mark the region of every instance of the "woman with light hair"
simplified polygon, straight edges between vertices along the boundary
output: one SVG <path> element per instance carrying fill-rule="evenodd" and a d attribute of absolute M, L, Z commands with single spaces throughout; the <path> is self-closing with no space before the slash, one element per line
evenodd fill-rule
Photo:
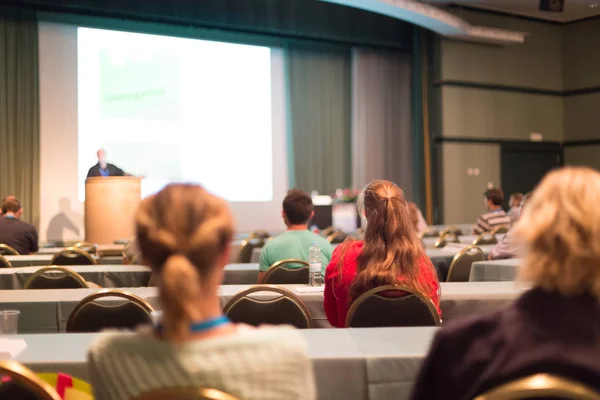
<path fill-rule="evenodd" d="M 218 295 L 223 276 L 223 269 L 230 257 L 232 235 L 234 230 L 232 215 L 225 202 L 196 185 L 172 184 L 142 202 L 136 217 L 136 236 L 142 259 L 149 264 L 157 281 L 159 298 L 162 309 L 162 320 L 156 329 L 148 327 L 136 333 L 109 333 L 102 335 L 92 346 L 88 354 L 90 375 L 97 400 L 127 400 L 157 389 L 178 388 L 209 388 L 221 390 L 241 399 L 315 399 L 312 365 L 306 354 L 306 344 L 299 332 L 289 327 L 272 327 L 253 328 L 232 323 L 222 314 Z"/>
<path fill-rule="evenodd" d="M 535 190 L 515 228 L 515 234 L 522 243 L 521 277 L 533 287 L 524 293 L 509 307 L 491 314 L 448 323 L 437 333 L 414 389 L 412 399 L 471 399 L 493 387 L 511 380 L 538 373 L 554 374 L 579 381 L 600 391 L 600 173 L 587 167 L 566 167 L 549 173 Z"/>

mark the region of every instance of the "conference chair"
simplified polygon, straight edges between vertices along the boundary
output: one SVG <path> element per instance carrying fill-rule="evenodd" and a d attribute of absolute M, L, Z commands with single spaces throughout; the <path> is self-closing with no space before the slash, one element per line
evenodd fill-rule
<path fill-rule="evenodd" d="M 72 247 L 80 249 L 85 251 L 90 254 L 96 254 L 98 247 L 98 245 L 93 243 L 87 242 L 76 242 Z"/>
<path fill-rule="evenodd" d="M 431 300 L 417 293 L 412 289 L 403 285 L 386 285 L 371 289 L 360 296 L 353 302 L 348 312 L 345 324 L 346 327 L 404 327 L 427 326 L 436 326 L 441 324 L 441 320 L 436 308 Z"/>
<path fill-rule="evenodd" d="M 499 234 L 503 234 L 507 233 L 510 229 L 510 226 L 508 225 L 502 225 L 500 226 L 494 227 L 490 233 L 493 235 Z"/>
<path fill-rule="evenodd" d="M 265 230 L 258 230 L 250 233 L 248 237 L 250 238 L 265 239 L 269 239 L 271 236 L 269 232 Z"/>
<path fill-rule="evenodd" d="M 86 251 L 75 247 L 70 247 L 56 254 L 52 259 L 51 264 L 54 265 L 64 266 L 67 265 L 95 265 L 96 263 L 95 259 Z"/>
<path fill-rule="evenodd" d="M 481 245 L 491 245 L 496 244 L 498 243 L 497 239 L 494 235 L 490 233 L 484 232 L 475 239 L 472 243 L 472 244 L 476 246 Z"/>
<path fill-rule="evenodd" d="M 152 306 L 145 300 L 131 293 L 125 291 L 114 289 L 105 289 L 87 296 L 78 303 L 69 316 L 66 329 L 67 332 L 97 332 L 107 328 L 128 329 L 132 329 L 141 324 L 152 324 L 151 314 L 154 310 Z M 107 298 L 117 298 L 121 300 L 118 304 L 109 304 L 98 302 Z"/>
<path fill-rule="evenodd" d="M 224 307 L 223 312 L 226 315 L 234 322 L 247 324 L 257 326 L 264 324 L 276 325 L 287 324 L 302 329 L 312 328 L 312 318 L 308 309 L 302 300 L 292 292 L 279 286 L 271 285 L 257 285 L 236 294 Z M 262 299 L 250 296 L 257 293 L 268 293 L 268 298 Z"/>
<path fill-rule="evenodd" d="M 309 263 L 306 261 L 298 259 L 286 259 L 274 263 L 266 272 L 261 283 L 266 284 L 306 284 L 309 280 Z"/>
<path fill-rule="evenodd" d="M 0 244 L 0 255 L 6 256 L 19 255 L 21 254 L 14 248 L 6 244 Z"/>
<path fill-rule="evenodd" d="M 165 389 L 160 389 L 149 392 L 135 398 L 132 400 L 210 400 L 238 400 L 238 398 L 219 390 L 206 388 L 169 388 Z"/>
<path fill-rule="evenodd" d="M 446 234 L 451 233 L 457 236 L 463 235 L 461 229 L 456 226 L 452 225 L 448 225 L 450 226 L 446 226 L 440 233 L 440 237 L 445 235 Z"/>
<path fill-rule="evenodd" d="M 238 263 L 250 263 L 254 249 L 263 247 L 265 243 L 264 239 L 260 238 L 250 238 L 242 241 L 238 257 Z"/>
<path fill-rule="evenodd" d="M 12 264 L 11 263 L 5 256 L 1 255 L 0 256 L 0 268 L 12 268 Z"/>
<path fill-rule="evenodd" d="M 449 268 L 446 281 L 449 282 L 468 282 L 470 274 L 472 263 L 485 260 L 485 253 L 478 247 L 471 245 L 471 246 L 464 248 L 454 256 Z"/>
<path fill-rule="evenodd" d="M 4 360 L 0 362 L 0 399 L 37 400 L 63 400 L 53 387 L 40 378 L 33 372 L 18 362 L 13 360 Z"/>
<path fill-rule="evenodd" d="M 434 227 L 428 227 L 426 231 L 424 232 L 423 233 L 422 237 L 436 237 L 440 236 L 440 234 L 439 230 Z"/>
<path fill-rule="evenodd" d="M 332 244 L 340 244 L 344 242 L 349 235 L 344 232 L 340 231 L 336 231 L 327 237 L 327 240 Z"/>
<path fill-rule="evenodd" d="M 440 238 L 434 243 L 434 247 L 436 248 L 440 248 L 444 247 L 449 243 L 460 243 L 460 241 L 459 237 L 455 233 L 449 232 L 440 236 Z"/>
<path fill-rule="evenodd" d="M 88 288 L 85 280 L 81 275 L 70 269 L 59 266 L 42 267 L 28 278 L 24 285 L 24 289 L 65 289 Z"/>
<path fill-rule="evenodd" d="M 328 226 L 330 227 L 325 228 L 321 233 L 322 236 L 327 237 L 335 232 L 333 226 Z"/>
<path fill-rule="evenodd" d="M 577 400 L 600 400 L 600 393 L 589 387 L 581 383 L 565 378 L 543 373 L 539 373 L 534 375 L 510 381 L 494 388 L 476 397 L 475 400 L 507 400 L 552 398 L 554 399 Z"/>

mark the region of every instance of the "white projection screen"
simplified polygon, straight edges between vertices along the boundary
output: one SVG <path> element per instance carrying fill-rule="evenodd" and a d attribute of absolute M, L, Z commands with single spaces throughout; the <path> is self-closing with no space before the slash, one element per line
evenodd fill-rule
<path fill-rule="evenodd" d="M 283 229 L 280 213 L 281 202 L 288 188 L 285 135 L 286 123 L 283 50 L 269 47 L 82 27 L 52 22 L 39 22 L 41 173 L 40 240 L 74 240 L 83 238 L 84 183 L 88 170 L 97 163 L 96 150 L 106 149 L 108 162 L 116 165 L 131 175 L 143 177 L 143 195 L 151 194 L 171 182 L 198 183 L 229 201 L 239 232 L 260 229 Z"/>

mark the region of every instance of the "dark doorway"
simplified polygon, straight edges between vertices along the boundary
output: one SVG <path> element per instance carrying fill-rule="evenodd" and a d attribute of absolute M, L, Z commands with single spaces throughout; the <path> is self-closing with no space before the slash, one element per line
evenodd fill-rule
<path fill-rule="evenodd" d="M 562 165 L 563 161 L 563 151 L 559 144 L 531 143 L 526 143 L 522 144 L 502 144 L 501 151 L 501 176 L 502 188 L 505 194 L 504 208 L 508 208 L 508 200 L 510 193 L 516 192 L 520 192 L 524 194 L 533 190 L 547 172 Z"/>

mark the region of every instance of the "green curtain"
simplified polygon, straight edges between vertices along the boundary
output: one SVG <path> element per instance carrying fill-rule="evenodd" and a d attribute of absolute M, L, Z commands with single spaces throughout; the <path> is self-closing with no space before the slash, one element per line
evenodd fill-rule
<path fill-rule="evenodd" d="M 351 61 L 349 48 L 332 48 L 320 49 L 300 47 L 288 47 L 287 52 L 288 122 L 288 162 L 290 187 L 295 187 L 308 191 L 316 190 L 320 193 L 331 194 L 338 188 L 350 187 L 351 181 Z"/>
<path fill-rule="evenodd" d="M 6 8 L 0 8 L 0 197 L 15 195 L 21 200 L 24 208 L 23 219 L 37 226 L 39 222 L 39 145 L 39 106 L 38 61 L 38 31 L 35 13 L 31 11 Z"/>

